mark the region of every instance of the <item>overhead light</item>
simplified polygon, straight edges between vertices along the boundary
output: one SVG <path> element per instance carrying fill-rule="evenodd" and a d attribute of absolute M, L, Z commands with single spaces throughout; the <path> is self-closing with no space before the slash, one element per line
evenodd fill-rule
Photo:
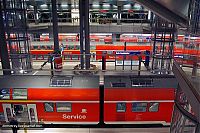
<path fill-rule="evenodd" d="M 103 4 L 103 7 L 110 7 L 110 5 L 108 4 Z"/>
<path fill-rule="evenodd" d="M 39 7 L 43 8 L 46 8 L 47 6 L 47 4 L 44 4 Z"/>
<path fill-rule="evenodd" d="M 22 73 L 25 71 L 23 70 L 18 71 L 21 73 Z"/>
<path fill-rule="evenodd" d="M 92 7 L 99 7 L 101 5 L 97 4 L 92 4 Z"/>
<path fill-rule="evenodd" d="M 67 7 L 68 7 L 68 5 L 61 5 L 61 7 L 64 7 L 62 8 Z"/>
<path fill-rule="evenodd" d="M 126 8 L 130 8 L 131 6 L 131 4 L 126 4 L 128 5 L 123 5 L 125 9 Z"/>

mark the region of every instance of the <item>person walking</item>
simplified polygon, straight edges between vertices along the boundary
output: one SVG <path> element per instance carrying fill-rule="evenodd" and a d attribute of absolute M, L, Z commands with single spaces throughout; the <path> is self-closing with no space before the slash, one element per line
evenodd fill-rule
<path fill-rule="evenodd" d="M 12 129 L 13 133 L 17 133 L 18 129 L 18 121 L 14 118 L 16 117 L 11 117 L 10 121 L 10 125 L 12 125 Z"/>

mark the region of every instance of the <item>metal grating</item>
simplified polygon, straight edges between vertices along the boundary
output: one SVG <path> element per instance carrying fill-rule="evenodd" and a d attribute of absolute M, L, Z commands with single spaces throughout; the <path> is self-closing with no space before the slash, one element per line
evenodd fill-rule
<path fill-rule="evenodd" d="M 70 77 L 52 77 L 50 82 L 50 86 L 53 87 L 71 87 L 72 85 L 72 78 Z"/>
<path fill-rule="evenodd" d="M 153 79 L 132 79 L 132 87 L 153 87 L 154 86 L 153 83 L 154 85 Z"/>
<path fill-rule="evenodd" d="M 111 83 L 111 86 L 114 87 L 126 87 L 126 83 Z"/>

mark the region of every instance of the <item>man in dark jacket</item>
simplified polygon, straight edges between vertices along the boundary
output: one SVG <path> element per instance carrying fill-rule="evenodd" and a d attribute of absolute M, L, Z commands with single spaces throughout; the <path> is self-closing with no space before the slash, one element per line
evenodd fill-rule
<path fill-rule="evenodd" d="M 11 117 L 10 121 L 10 125 L 14 126 L 12 127 L 13 133 L 17 133 L 18 127 L 18 121 L 13 117 Z"/>

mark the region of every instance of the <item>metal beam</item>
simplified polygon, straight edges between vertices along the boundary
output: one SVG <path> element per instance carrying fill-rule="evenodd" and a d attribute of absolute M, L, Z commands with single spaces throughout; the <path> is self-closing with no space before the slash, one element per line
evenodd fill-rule
<path fill-rule="evenodd" d="M 89 0 L 84 0 L 84 8 L 85 6 L 84 10 L 85 12 L 84 19 L 84 23 L 85 37 L 85 52 L 86 56 L 85 61 L 86 65 L 86 69 L 87 71 L 90 67 L 90 38 L 89 34 L 90 36 L 89 25 Z"/>
<path fill-rule="evenodd" d="M 159 16 L 167 20 L 178 24 L 182 26 L 187 26 L 189 22 L 188 19 L 182 17 L 178 15 L 174 12 L 173 12 L 167 8 L 158 3 L 153 0 L 133 0 L 140 4 L 146 7 L 147 8 L 152 11 Z"/>
<path fill-rule="evenodd" d="M 58 20 L 57 9 L 56 0 L 51 0 L 52 4 L 52 16 L 53 22 L 52 20 L 53 25 L 53 29 L 54 43 L 54 51 L 59 51 L 59 47 L 58 32 Z"/>
<path fill-rule="evenodd" d="M 1 59 L 2 69 L 10 69 L 10 65 L 8 52 L 5 33 L 4 23 L 2 11 L 1 0 L 0 2 L 0 39 L 1 37 L 0 42 L 0 55 Z M 3 70 L 3 74 L 6 75 L 10 75 L 11 73 L 11 71 Z"/>
<path fill-rule="evenodd" d="M 99 115 L 99 125 L 100 125 L 104 126 L 105 122 L 104 124 L 104 85 L 100 85 L 99 88 L 99 101 L 100 99 L 99 104 L 100 102 L 99 106 L 100 110 Z"/>
<path fill-rule="evenodd" d="M 80 55 L 81 53 L 80 59 L 81 69 L 84 69 L 84 56 L 83 41 L 83 33 L 84 27 L 83 26 L 84 22 L 83 11 L 83 0 L 79 0 L 79 14 L 80 22 L 79 20 L 80 24 L 80 40 L 79 38 L 80 42 Z"/>

